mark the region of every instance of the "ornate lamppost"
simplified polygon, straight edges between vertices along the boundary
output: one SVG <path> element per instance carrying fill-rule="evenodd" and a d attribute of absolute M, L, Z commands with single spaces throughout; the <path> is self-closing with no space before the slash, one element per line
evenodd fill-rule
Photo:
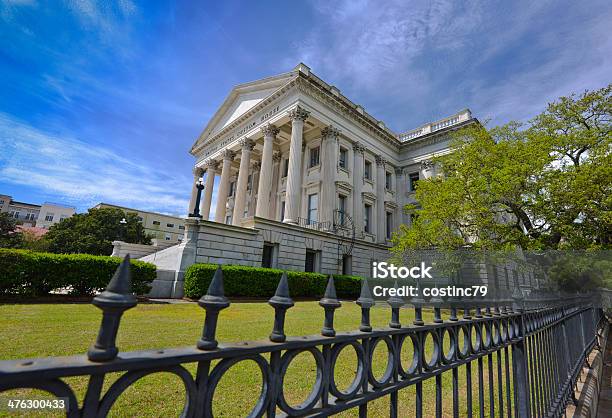
<path fill-rule="evenodd" d="M 202 191 L 204 188 L 204 184 L 200 178 L 196 184 L 197 191 L 195 203 L 192 213 L 189 214 L 189 218 L 190 217 L 202 218 L 202 215 L 200 213 L 200 209 L 199 209 Z"/>

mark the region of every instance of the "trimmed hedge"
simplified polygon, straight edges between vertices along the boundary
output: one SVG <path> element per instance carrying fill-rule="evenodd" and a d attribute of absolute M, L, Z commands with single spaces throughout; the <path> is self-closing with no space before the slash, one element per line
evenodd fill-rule
<path fill-rule="evenodd" d="M 283 270 L 266 268 L 231 265 L 222 265 L 225 296 L 256 297 L 268 298 L 274 295 Z M 325 274 L 287 271 L 290 293 L 291 297 L 320 297 L 324 294 L 328 278 Z M 185 296 L 196 300 L 205 294 L 217 268 L 217 264 L 194 264 L 188 268 L 185 274 L 184 289 Z M 334 275 L 336 291 L 339 298 L 357 299 L 360 293 L 361 278 L 356 276 L 340 275 Z"/>
<path fill-rule="evenodd" d="M 36 252 L 25 250 L 0 249 L 0 295 L 43 296 L 54 290 L 71 286 L 73 295 L 91 295 L 105 288 L 122 260 L 121 258 L 106 256 L 96 256 L 84 254 L 60 254 Z M 142 261 L 131 260 L 132 288 L 136 294 L 145 294 L 151 289 L 149 285 L 156 277 L 156 266 Z"/>

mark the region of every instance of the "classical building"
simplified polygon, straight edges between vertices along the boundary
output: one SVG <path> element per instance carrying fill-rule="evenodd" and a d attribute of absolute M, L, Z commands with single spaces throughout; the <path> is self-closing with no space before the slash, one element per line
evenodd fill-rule
<path fill-rule="evenodd" d="M 195 159 L 193 188 L 186 227 L 186 239 L 182 244 L 144 258 L 148 261 L 155 261 L 159 268 L 176 272 L 171 293 L 180 295 L 182 273 L 187 266 L 195 262 L 218 263 L 276 267 L 281 269 L 314 271 L 330 274 L 369 275 L 372 260 L 387 259 L 391 235 L 400 223 L 410 223 L 410 217 L 401 210 L 408 203 L 414 201 L 414 186 L 419 179 L 436 175 L 436 169 L 430 161 L 432 157 L 449 151 L 449 131 L 477 122 L 467 109 L 445 118 L 404 133 L 395 133 L 341 93 L 339 89 L 317 77 L 305 64 L 299 64 L 292 72 L 236 86 L 209 122 L 190 150 Z M 217 197 L 215 207 L 211 207 L 215 186 Z"/>
<path fill-rule="evenodd" d="M 0 195 L 0 212 L 5 212 L 18 221 L 19 224 L 30 227 L 44 228 L 46 229 L 62 220 L 72 216 L 75 212 L 75 208 L 70 206 L 46 202 L 41 205 L 16 201 L 9 195 Z"/>
<path fill-rule="evenodd" d="M 144 228 L 145 232 L 159 241 L 166 241 L 172 243 L 176 243 L 181 242 L 184 236 L 185 228 L 185 220 L 184 218 L 136 209 L 105 203 L 99 203 L 91 209 L 110 208 L 114 208 L 119 209 L 126 213 L 132 213 L 137 215 Z"/>

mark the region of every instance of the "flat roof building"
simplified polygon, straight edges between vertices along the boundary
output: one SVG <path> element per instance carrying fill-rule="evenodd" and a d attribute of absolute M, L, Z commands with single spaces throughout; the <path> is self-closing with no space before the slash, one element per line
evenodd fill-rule
<path fill-rule="evenodd" d="M 23 225 L 28 226 L 47 229 L 52 225 L 57 223 L 64 219 L 68 218 L 75 214 L 75 208 L 71 206 L 48 202 L 46 202 L 41 205 L 16 201 L 9 195 L 0 195 L 0 212 L 4 212 L 9 214 L 13 218 Z"/>
<path fill-rule="evenodd" d="M 185 229 L 185 219 L 180 217 L 125 207 L 101 202 L 94 206 L 93 209 L 108 208 L 116 208 L 122 210 L 127 213 L 132 213 L 136 214 L 143 225 L 146 233 L 159 240 L 177 243 L 183 240 Z"/>

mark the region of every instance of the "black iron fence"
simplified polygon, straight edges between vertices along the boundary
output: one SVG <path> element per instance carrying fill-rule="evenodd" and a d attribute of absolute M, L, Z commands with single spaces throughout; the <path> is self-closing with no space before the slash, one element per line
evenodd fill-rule
<path fill-rule="evenodd" d="M 217 343 L 216 331 L 219 312 L 231 304 L 224 295 L 222 271 L 218 269 L 205 296 L 198 303 L 206 311 L 203 332 L 195 347 L 118 353 L 115 341 L 122 313 L 137 304 L 130 290 L 129 262 L 124 261 L 103 293 L 95 297 L 93 304 L 102 310 L 103 316 L 97 339 L 86 355 L 0 362 L 0 392 L 21 388 L 41 389 L 68 401 L 67 416 L 106 416 L 119 396 L 136 381 L 153 373 L 168 372 L 181 378 L 186 396 L 182 417 L 213 416 L 212 405 L 218 383 L 227 371 L 239 362 L 253 360 L 262 373 L 262 384 L 258 402 L 249 416 L 299 416 L 324 417 L 354 408 L 362 418 L 368 416 L 368 404 L 377 398 L 389 397 L 389 417 L 405 416 L 398 404 L 398 394 L 403 389 L 414 386 L 416 416 L 423 416 L 423 384 L 430 379 L 435 381 L 435 416 L 443 415 L 443 372 L 452 374 L 452 400 L 444 399 L 452 405 L 452 416 L 498 416 L 502 417 L 561 416 L 568 402 L 574 400 L 574 389 L 578 375 L 589 353 L 598 344 L 597 333 L 608 322 L 590 297 L 582 295 L 560 299 L 523 300 L 517 292 L 515 299 L 488 304 L 484 299 L 473 305 L 451 303 L 448 319 L 441 318 L 441 306 L 434 305 L 434 321 L 428 324 L 423 320 L 422 305 L 414 303 L 414 321 L 410 324 L 401 323 L 403 300 L 393 297 L 387 302 L 391 309 L 389 327 L 374 330 L 370 323 L 370 311 L 375 304 L 365 280 L 360 298 L 356 301 L 362 312 L 358 330 L 340 333 L 334 330 L 334 312 L 341 307 L 331 277 L 324 296 L 319 303 L 323 310 L 321 335 L 288 337 L 284 333 L 285 314 L 293 305 L 285 275 L 281 280 L 276 293 L 269 301 L 275 312 L 273 329 L 268 341 L 228 343 Z M 292 405 L 287 401 L 283 387 L 286 373 L 293 359 L 303 352 L 311 353 L 316 363 L 316 381 L 310 394 L 301 405 Z M 345 389 L 338 388 L 334 373 L 340 353 L 346 349 L 356 352 L 357 365 L 352 383 Z M 89 376 L 89 381 L 83 402 L 78 402 L 73 389 L 64 379 L 73 376 Z M 386 368 L 382 376 L 376 376 L 372 367 L 374 350 L 379 346 L 386 347 L 387 357 Z M 120 371 L 122 376 L 104 391 L 105 375 Z M 415 354 L 408 364 L 400 354 L 407 343 Z M 195 376 L 184 367 L 187 363 L 198 363 Z M 460 410 L 460 395 L 465 398 Z M 465 368 L 461 381 L 459 370 Z"/>

